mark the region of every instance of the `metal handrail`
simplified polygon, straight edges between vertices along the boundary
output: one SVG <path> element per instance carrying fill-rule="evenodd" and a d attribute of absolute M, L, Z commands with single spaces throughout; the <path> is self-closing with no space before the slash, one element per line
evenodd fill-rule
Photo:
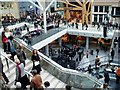
<path fill-rule="evenodd" d="M 52 66 L 56 68 L 60 71 L 66 73 L 77 75 L 84 76 L 90 79 L 90 80 L 95 82 L 100 86 L 103 84 L 97 80 L 98 79 L 93 78 L 89 75 L 82 73 L 78 71 L 65 68 L 55 62 L 46 56 L 39 52 L 37 53 L 41 56 L 39 57 L 42 57 L 44 61 L 48 63 Z M 32 52 L 33 48 L 29 48 L 29 46 L 24 45 L 26 44 L 21 43 L 19 39 L 17 38 L 14 39 L 14 40 L 19 43 L 20 43 L 31 52 Z"/>
<path fill-rule="evenodd" d="M 14 62 L 5 55 L 2 53 L 0 53 L 3 57 L 5 57 L 8 69 L 9 69 L 8 59 L 12 64 L 14 64 L 15 67 L 16 65 L 16 63 Z M 34 76 L 32 74 L 25 69 L 24 68 L 26 74 L 27 73 L 30 77 Z"/>

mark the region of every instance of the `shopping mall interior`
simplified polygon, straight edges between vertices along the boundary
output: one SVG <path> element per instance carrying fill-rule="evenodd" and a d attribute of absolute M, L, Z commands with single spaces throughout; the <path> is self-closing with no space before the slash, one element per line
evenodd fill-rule
<path fill-rule="evenodd" d="M 0 88 L 4 88 L 11 89 L 15 88 L 35 90 L 43 90 L 47 88 L 54 89 L 73 90 L 92 89 L 99 89 L 104 88 L 105 90 L 110 89 L 120 90 L 120 59 L 119 61 L 120 55 L 120 0 L 43 0 L 0 0 L 0 61 Z M 27 81 L 28 78 L 29 84 L 26 85 Z M 37 53 L 33 52 L 37 49 Z M 39 77 L 41 81 L 37 79 Z"/>

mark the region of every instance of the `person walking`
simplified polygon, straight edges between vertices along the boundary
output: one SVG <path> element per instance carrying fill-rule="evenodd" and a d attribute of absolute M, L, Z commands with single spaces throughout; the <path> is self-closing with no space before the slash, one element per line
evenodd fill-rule
<path fill-rule="evenodd" d="M 115 49 L 118 42 L 118 40 L 116 36 L 113 43 L 114 45 L 114 47 Z"/>
<path fill-rule="evenodd" d="M 3 64 L 1 60 L 1 56 L 0 59 L 0 73 L 1 73 L 3 78 L 4 78 L 6 84 L 10 83 L 9 82 L 9 80 L 3 70 Z"/>
<path fill-rule="evenodd" d="M 106 70 L 105 68 L 104 70 L 104 82 L 108 84 L 109 84 L 110 79 L 109 74 Z"/>
<path fill-rule="evenodd" d="M 116 70 L 116 82 L 118 85 L 120 78 L 120 68 L 119 66 Z"/>
<path fill-rule="evenodd" d="M 96 55 L 95 63 L 95 67 L 100 66 L 100 57 L 99 59 L 98 55 Z"/>
<path fill-rule="evenodd" d="M 26 55 L 22 47 L 22 44 L 19 44 L 19 46 L 16 51 L 17 56 L 21 63 L 23 63 L 25 67 L 25 65 Z"/>
<path fill-rule="evenodd" d="M 11 54 L 11 58 L 14 62 L 15 61 L 14 58 L 14 57 L 16 54 L 16 50 L 14 46 L 13 40 L 13 36 L 11 36 L 7 39 L 9 39 L 8 42 L 8 47 Z"/>
<path fill-rule="evenodd" d="M 21 84 L 21 88 L 26 89 L 26 86 L 30 84 L 30 81 L 28 79 L 26 73 L 25 75 L 24 64 L 22 62 L 21 64 L 19 60 L 16 60 L 16 74 L 15 85 L 16 83 L 16 82 L 20 82 Z"/>
<path fill-rule="evenodd" d="M 92 69 L 90 64 L 88 67 L 88 71 L 91 75 L 92 73 Z"/>
<path fill-rule="evenodd" d="M 99 52 L 99 51 L 98 47 L 96 50 L 97 56 Z"/>
<path fill-rule="evenodd" d="M 33 50 L 33 54 L 31 58 L 31 59 L 33 63 L 33 69 L 32 67 L 33 71 L 35 68 L 37 70 L 37 74 L 40 74 L 40 71 L 42 71 L 40 63 L 40 58 L 38 54 L 36 49 Z"/>
<path fill-rule="evenodd" d="M 34 70 L 31 71 L 31 72 L 33 76 L 30 83 L 30 90 L 34 90 L 32 89 L 36 90 L 39 90 L 43 88 L 41 85 L 42 85 L 42 80 L 41 76 L 36 72 L 38 71 L 34 69 Z"/>
<path fill-rule="evenodd" d="M 2 35 L 2 40 L 4 51 L 5 53 L 7 50 L 8 39 L 5 35 L 5 32 L 3 30 Z"/>
<path fill-rule="evenodd" d="M 115 52 L 113 48 L 111 50 L 111 56 L 113 62 Z"/>
<path fill-rule="evenodd" d="M 2 75 L 2 73 L 0 73 L 0 88 L 4 88 L 5 83 L 4 79 Z"/>

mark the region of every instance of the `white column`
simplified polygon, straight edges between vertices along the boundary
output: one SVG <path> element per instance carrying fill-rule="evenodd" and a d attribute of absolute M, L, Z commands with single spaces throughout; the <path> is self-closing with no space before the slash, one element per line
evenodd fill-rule
<path fill-rule="evenodd" d="M 56 11 L 57 8 L 57 1 L 55 0 L 54 5 Z"/>
<path fill-rule="evenodd" d="M 99 22 L 99 13 L 97 16 L 97 22 Z"/>
<path fill-rule="evenodd" d="M 46 20 L 46 12 L 45 10 L 43 14 L 44 22 L 44 33 L 47 33 L 47 26 L 46 23 L 47 25 Z"/>
<path fill-rule="evenodd" d="M 94 6 L 92 6 L 92 22 L 94 22 Z"/>
<path fill-rule="evenodd" d="M 103 6 L 103 12 L 105 12 L 105 6 Z"/>
<path fill-rule="evenodd" d="M 59 40 L 59 46 L 62 46 L 62 41 L 60 37 Z"/>
<path fill-rule="evenodd" d="M 99 22 L 99 13 L 97 16 L 97 22 Z M 100 5 L 99 7 L 98 5 L 98 13 L 99 11 Z"/>
<path fill-rule="evenodd" d="M 102 22 L 104 22 L 104 14 L 103 17 Z"/>
<path fill-rule="evenodd" d="M 49 45 L 46 45 L 45 48 L 45 52 L 48 57 L 49 55 Z"/>
<path fill-rule="evenodd" d="M 116 8 L 114 6 L 114 16 L 116 13 Z"/>
<path fill-rule="evenodd" d="M 89 47 L 89 37 L 86 37 L 86 48 L 88 51 Z"/>
<path fill-rule="evenodd" d="M 100 5 L 99 7 L 98 5 L 98 13 L 99 11 Z"/>

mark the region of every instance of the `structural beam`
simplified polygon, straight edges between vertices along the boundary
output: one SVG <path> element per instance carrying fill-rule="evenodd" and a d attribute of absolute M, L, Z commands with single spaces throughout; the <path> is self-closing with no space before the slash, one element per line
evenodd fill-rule
<path fill-rule="evenodd" d="M 27 0 L 34 5 L 36 7 L 43 11 L 41 7 L 36 4 L 31 0 Z"/>
<path fill-rule="evenodd" d="M 46 23 L 47 25 L 46 20 L 46 11 L 43 12 L 44 24 L 44 32 L 47 33 L 47 26 Z"/>
<path fill-rule="evenodd" d="M 53 4 L 55 0 L 52 0 L 49 5 L 45 8 L 45 13 L 49 8 L 52 4 Z"/>
<path fill-rule="evenodd" d="M 38 4 L 41 8 L 43 11 L 43 7 L 39 1 L 40 0 L 37 0 Z"/>

